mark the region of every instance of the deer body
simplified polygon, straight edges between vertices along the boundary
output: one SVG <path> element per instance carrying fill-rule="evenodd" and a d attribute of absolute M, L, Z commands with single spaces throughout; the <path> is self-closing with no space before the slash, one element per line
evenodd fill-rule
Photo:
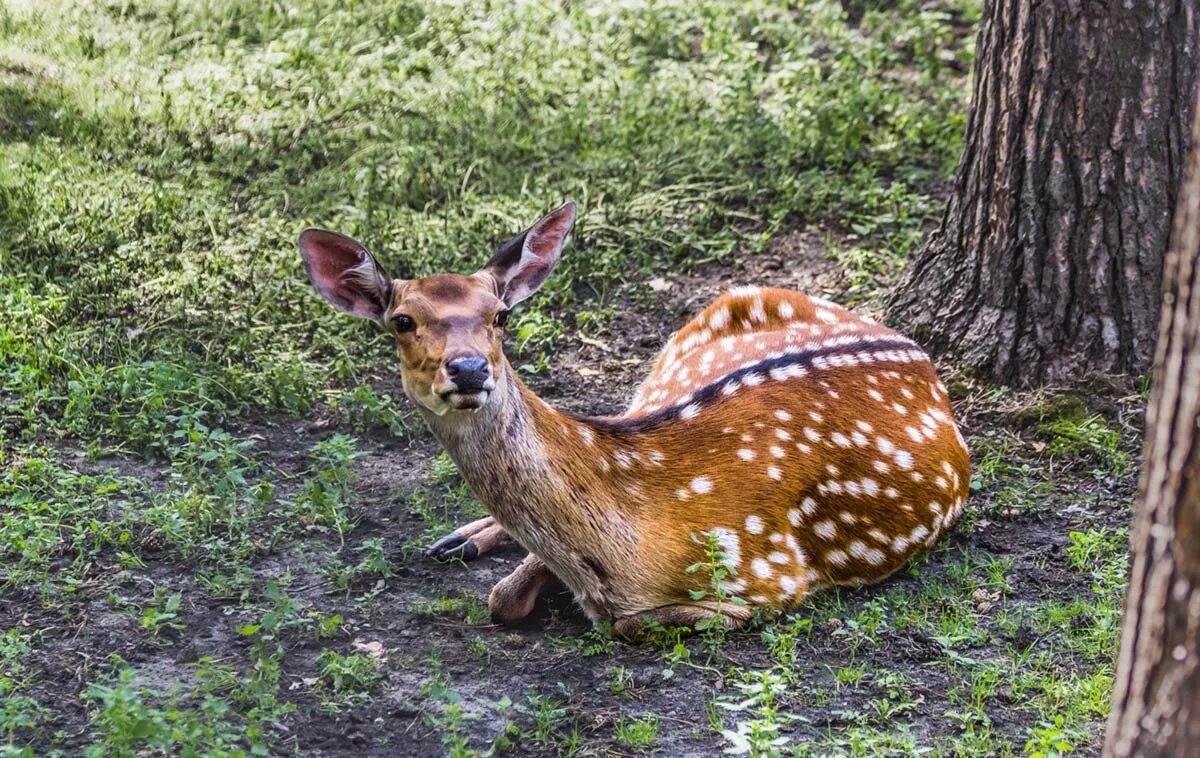
<path fill-rule="evenodd" d="M 493 614 L 506 621 L 521 617 L 550 573 L 560 577 L 592 620 L 613 619 L 619 631 L 635 632 L 644 619 L 687 624 L 717 613 L 731 626 L 747 619 L 753 606 L 789 609 L 820 585 L 854 585 L 881 580 L 939 537 L 960 514 L 968 490 L 969 458 L 943 386 L 925 353 L 905 337 L 828 302 L 793 291 L 742 287 L 718 298 L 670 339 L 625 414 L 584 419 L 552 409 L 520 381 L 504 357 L 496 335 L 475 330 L 471 349 L 483 356 L 488 368 L 470 381 L 455 377 L 449 336 L 437 351 L 438 324 L 461 323 L 464 315 L 502 306 L 480 304 L 528 286 L 521 278 L 544 257 L 555 260 L 575 211 L 564 206 L 520 236 L 521 255 L 502 249 L 479 275 L 445 275 L 395 284 L 380 307 L 420 311 L 430 299 L 437 314 L 423 334 L 399 335 L 406 389 L 494 521 L 470 526 L 440 542 L 459 550 L 477 537 L 489 547 L 504 533 L 530 551 L 524 564 L 492 592 Z M 704 537 L 715 538 L 731 574 L 720 588 L 746 606 L 693 598 L 691 591 L 708 588 L 706 578 L 685 570 L 704 558 Z M 328 291 L 346 282 L 368 281 L 359 262 L 350 261 Z M 450 316 L 443 301 L 469 304 Z M 539 258 L 538 245 L 550 239 L 553 252 Z"/>
<path fill-rule="evenodd" d="M 962 510 L 969 479 L 969 461 L 944 390 L 929 361 L 912 342 L 838 307 L 790 291 L 744 288 L 719 298 L 671 339 L 624 416 L 592 419 L 573 417 L 554 410 L 525 387 L 506 365 L 495 412 L 479 424 L 427 414 L 431 427 L 497 523 L 566 584 L 593 620 L 631 617 L 666 606 L 692 603 L 688 590 L 703 589 L 685 569 L 701 557 L 694 535 L 716 534 L 735 574 L 723 589 L 751 604 L 788 609 L 821 584 L 865 584 L 887 576 L 940 536 Z"/>

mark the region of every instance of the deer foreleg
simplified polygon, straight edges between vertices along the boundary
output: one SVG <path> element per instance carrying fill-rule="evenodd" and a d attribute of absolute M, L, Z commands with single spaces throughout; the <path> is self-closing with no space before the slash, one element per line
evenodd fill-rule
<path fill-rule="evenodd" d="M 439 539 L 427 548 L 426 554 L 430 557 L 440 560 L 460 559 L 464 561 L 471 561 L 489 552 L 512 542 L 512 538 L 490 517 L 486 517 L 460 527 L 453 532 Z"/>
<path fill-rule="evenodd" d="M 542 588 L 553 575 L 549 568 L 536 555 L 530 553 L 516 569 L 494 586 L 489 596 L 488 605 L 493 621 L 499 624 L 509 624 L 517 622 L 529 615 Z"/>

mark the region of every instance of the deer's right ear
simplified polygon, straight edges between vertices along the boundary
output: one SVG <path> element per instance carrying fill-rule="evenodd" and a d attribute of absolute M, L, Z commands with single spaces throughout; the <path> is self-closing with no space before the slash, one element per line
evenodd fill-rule
<path fill-rule="evenodd" d="M 358 317 L 381 321 L 390 302 L 392 282 L 379 266 L 366 248 L 350 237 L 319 228 L 307 228 L 300 234 L 297 244 L 310 279 L 317 290 L 338 309 Z"/>

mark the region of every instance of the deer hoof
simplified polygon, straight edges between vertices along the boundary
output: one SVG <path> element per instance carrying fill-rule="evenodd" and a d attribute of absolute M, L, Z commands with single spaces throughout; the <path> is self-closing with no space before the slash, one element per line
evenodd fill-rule
<path fill-rule="evenodd" d="M 474 539 L 462 537 L 456 533 L 452 533 L 439 539 L 427 548 L 426 555 L 437 560 L 446 561 L 455 560 L 470 561 L 475 559 L 479 554 L 478 546 Z"/>

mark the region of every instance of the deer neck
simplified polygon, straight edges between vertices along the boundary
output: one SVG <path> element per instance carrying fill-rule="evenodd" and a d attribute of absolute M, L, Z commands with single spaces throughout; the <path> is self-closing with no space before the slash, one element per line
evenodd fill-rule
<path fill-rule="evenodd" d="M 490 402 L 478 411 L 470 414 L 425 415 L 433 432 L 452 458 L 474 493 L 498 522 L 520 539 L 524 531 L 547 529 L 551 523 L 555 529 L 567 529 L 582 517 L 582 507 L 575 496 L 579 484 L 574 479 L 569 451 L 563 451 L 547 433 L 567 419 L 543 401 L 517 378 L 505 361 Z"/>

